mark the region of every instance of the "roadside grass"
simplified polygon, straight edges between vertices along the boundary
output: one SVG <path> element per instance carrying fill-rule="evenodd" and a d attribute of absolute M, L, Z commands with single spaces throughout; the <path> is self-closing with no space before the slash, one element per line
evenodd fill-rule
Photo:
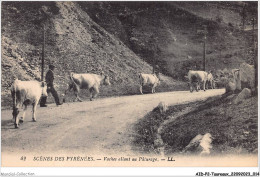
<path fill-rule="evenodd" d="M 257 136 L 258 131 L 257 102 L 257 97 L 252 97 L 245 100 L 242 103 L 235 105 L 231 103 L 231 99 L 226 94 L 221 97 L 213 97 L 201 102 L 195 102 L 181 105 L 171 106 L 166 114 L 160 115 L 158 108 L 156 108 L 148 114 L 136 124 L 135 129 L 137 134 L 135 138 L 134 144 L 138 150 L 148 153 L 158 153 L 158 151 L 154 144 L 154 142 L 158 128 L 163 121 L 167 119 L 187 107 L 197 107 L 196 110 L 177 118 L 165 126 L 164 127 L 161 136 L 165 146 L 164 154 L 169 154 L 180 153 L 196 135 L 201 134 L 210 133 L 212 136 L 212 149 L 211 154 L 234 154 L 253 153 L 257 153 L 258 135 Z"/>
<path fill-rule="evenodd" d="M 237 105 L 231 103 L 231 100 L 227 97 L 223 97 L 210 103 L 205 104 L 200 106 L 196 111 L 188 113 L 187 115 L 180 117 L 173 122 L 170 123 L 164 130 L 162 134 L 162 138 L 166 145 L 166 153 L 173 153 L 178 152 L 184 148 L 196 135 L 200 134 L 211 133 L 213 141 L 212 142 L 212 154 L 231 153 L 229 154 L 252 153 L 257 153 L 257 136 L 258 120 L 257 113 L 258 109 L 257 104 L 257 97 L 252 97 Z"/>
<path fill-rule="evenodd" d="M 135 138 L 133 144 L 136 148 L 136 150 L 137 150 L 143 153 L 155 153 L 155 154 L 159 153 L 158 149 L 154 143 L 154 141 L 157 137 L 157 132 L 160 125 L 172 115 L 183 110 L 188 106 L 194 106 L 192 105 L 202 104 L 202 101 L 197 102 L 193 102 L 188 104 L 185 104 L 170 106 L 166 113 L 161 114 L 157 106 L 142 119 L 139 120 L 135 126 L 134 131 L 135 129 Z"/>
<path fill-rule="evenodd" d="M 134 139 L 133 144 L 136 149 L 142 153 L 147 153 L 158 154 L 159 152 L 154 145 L 154 141 L 156 138 L 156 134 L 159 127 L 161 123 L 165 120 L 166 120 L 166 116 L 161 115 L 159 110 L 156 106 L 156 108 L 150 112 L 142 119 L 136 124 L 134 130 L 136 134 L 134 135 Z"/>

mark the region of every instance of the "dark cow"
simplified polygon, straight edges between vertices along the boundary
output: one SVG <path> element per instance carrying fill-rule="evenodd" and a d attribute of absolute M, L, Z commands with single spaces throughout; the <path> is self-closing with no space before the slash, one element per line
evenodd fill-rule
<path fill-rule="evenodd" d="M 145 74 L 141 73 L 139 74 L 140 84 L 140 93 L 143 94 L 142 89 L 142 87 L 148 85 L 146 86 L 151 86 L 152 88 L 152 89 L 151 93 L 155 93 L 155 87 L 159 85 L 160 83 L 160 81 L 157 75 L 155 74 Z"/>
<path fill-rule="evenodd" d="M 208 73 L 204 71 L 195 71 L 191 70 L 188 72 L 188 76 L 190 88 L 190 92 L 193 92 L 193 87 L 195 87 L 196 91 L 198 91 L 200 86 L 199 86 L 201 82 L 203 85 L 203 90 L 206 91 L 206 88 L 205 87 L 207 79 Z"/>
<path fill-rule="evenodd" d="M 88 89 L 90 93 L 90 101 L 92 101 L 98 94 L 100 85 L 110 85 L 109 77 L 103 74 L 99 75 L 95 74 L 91 74 L 85 73 L 81 74 L 71 73 L 70 76 L 70 82 L 67 90 L 65 91 L 64 96 L 63 102 L 65 102 L 65 98 L 67 94 L 67 92 L 72 90 L 73 88 L 76 97 L 74 101 L 78 101 L 82 102 L 78 95 L 80 91 L 80 89 Z"/>
<path fill-rule="evenodd" d="M 36 115 L 35 117 L 36 109 L 37 105 L 42 95 L 43 96 L 48 97 L 47 91 L 47 87 L 45 83 L 44 82 L 32 81 L 21 81 L 17 79 L 16 79 L 13 84 L 11 88 L 11 92 L 13 101 L 13 117 L 15 128 L 19 128 L 19 118 L 17 118 L 19 113 L 19 108 L 20 110 L 23 106 L 24 107 L 24 111 L 22 116 L 20 120 L 22 122 L 24 121 L 25 113 L 28 105 L 32 103 L 33 108 L 32 109 L 32 120 L 36 122 Z"/>

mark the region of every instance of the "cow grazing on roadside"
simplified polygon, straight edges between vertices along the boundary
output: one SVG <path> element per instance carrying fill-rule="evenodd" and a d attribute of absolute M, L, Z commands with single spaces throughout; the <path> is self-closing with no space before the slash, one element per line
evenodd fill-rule
<path fill-rule="evenodd" d="M 76 97 L 74 101 L 78 101 L 82 102 L 82 101 L 79 97 L 80 88 L 81 89 L 88 89 L 90 93 L 90 101 L 92 101 L 98 94 L 100 85 L 110 85 L 110 83 L 109 76 L 107 76 L 103 74 L 100 75 L 87 73 L 78 74 L 74 73 L 71 73 L 70 76 L 70 82 L 67 90 L 65 90 L 63 101 L 64 102 L 65 102 L 65 98 L 67 94 L 67 92 L 72 90 L 72 88 L 74 92 Z"/>
<path fill-rule="evenodd" d="M 143 94 L 142 89 L 143 86 L 151 86 L 152 88 L 152 89 L 151 93 L 155 93 L 155 87 L 159 85 L 160 83 L 160 79 L 159 81 L 158 75 L 154 74 L 145 74 L 141 73 L 139 74 L 140 84 L 140 93 Z"/>
<path fill-rule="evenodd" d="M 15 128 L 19 128 L 19 120 L 18 116 L 19 112 L 19 109 L 24 108 L 24 111 L 22 116 L 20 120 L 22 122 L 24 121 L 25 113 L 28 105 L 32 104 L 33 108 L 32 109 L 32 120 L 36 122 L 36 115 L 35 117 L 36 112 L 36 108 L 41 96 L 45 96 L 46 97 L 48 96 L 47 91 L 47 87 L 45 83 L 44 82 L 32 81 L 21 81 L 17 79 L 16 79 L 13 84 L 11 88 L 11 93 L 13 101 L 13 117 Z"/>
<path fill-rule="evenodd" d="M 195 71 L 191 70 L 188 72 L 188 76 L 190 88 L 190 92 L 193 92 L 193 87 L 195 87 L 196 91 L 198 91 L 200 83 L 204 84 L 203 85 L 203 90 L 206 91 L 206 88 L 205 87 L 207 79 L 208 73 L 204 71 Z"/>

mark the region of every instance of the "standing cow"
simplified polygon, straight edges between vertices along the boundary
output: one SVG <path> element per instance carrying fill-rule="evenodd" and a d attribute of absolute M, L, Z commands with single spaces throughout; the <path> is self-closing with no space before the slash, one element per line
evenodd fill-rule
<path fill-rule="evenodd" d="M 152 88 L 152 89 L 151 93 L 155 93 L 155 87 L 159 85 L 160 83 L 160 81 L 157 75 L 155 74 L 145 74 L 141 73 L 139 74 L 140 84 L 140 93 L 143 94 L 142 89 L 142 87 L 148 85 L 146 86 L 151 86 Z"/>
<path fill-rule="evenodd" d="M 208 73 L 204 71 L 195 71 L 191 70 L 188 72 L 188 76 L 190 88 L 190 92 L 193 92 L 193 87 L 195 87 L 196 91 L 198 91 L 200 83 L 204 84 L 203 85 L 203 90 L 206 91 L 206 87 L 205 89 L 207 79 Z"/>
<path fill-rule="evenodd" d="M 37 105 L 42 95 L 43 96 L 48 97 L 47 91 L 47 87 L 45 83 L 44 82 L 32 81 L 21 81 L 17 79 L 16 79 L 13 84 L 11 88 L 11 93 L 13 101 L 13 117 L 15 128 L 19 128 L 19 118 L 17 118 L 19 113 L 19 108 L 20 110 L 23 106 L 24 107 L 24 111 L 20 121 L 23 122 L 24 120 L 26 110 L 28 105 L 32 104 L 33 108 L 32 109 L 32 120 L 36 122 L 36 115 L 35 117 L 36 109 Z"/>
<path fill-rule="evenodd" d="M 70 82 L 67 90 L 65 90 L 63 101 L 64 102 L 65 102 L 65 98 L 67 94 L 67 92 L 72 90 L 73 88 L 76 97 L 74 101 L 78 101 L 82 102 L 78 95 L 80 91 L 80 89 L 88 89 L 90 93 L 90 101 L 92 101 L 98 94 L 100 85 L 110 85 L 109 77 L 103 74 L 99 75 L 95 74 L 85 74 L 87 73 L 79 74 L 71 73 L 70 76 Z"/>

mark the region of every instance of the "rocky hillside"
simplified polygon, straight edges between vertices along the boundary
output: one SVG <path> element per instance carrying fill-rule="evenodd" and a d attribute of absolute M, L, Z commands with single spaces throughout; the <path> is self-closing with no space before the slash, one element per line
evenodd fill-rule
<path fill-rule="evenodd" d="M 138 93 L 138 73 L 142 72 L 147 73 L 152 73 L 152 67 L 139 57 L 122 42 L 116 38 L 92 20 L 86 12 L 81 9 L 77 2 L 72 2 L 3 2 L 2 5 L 2 102 L 10 99 L 9 94 L 9 89 L 14 78 L 18 78 L 23 80 L 40 79 L 41 54 L 43 39 L 43 23 L 45 26 L 45 39 L 46 43 L 45 48 L 45 72 L 49 63 L 54 64 L 57 68 L 55 71 L 56 76 L 55 83 L 59 93 L 63 92 L 67 85 L 69 71 L 79 73 L 84 72 L 99 73 L 103 72 L 110 76 L 112 87 L 103 87 L 101 95 L 107 96 Z M 176 88 L 176 82 L 169 78 L 162 76 L 163 80 L 168 81 L 163 85 L 167 87 L 161 89 L 163 90 L 172 87 Z"/>
<path fill-rule="evenodd" d="M 207 33 L 206 44 L 206 57 L 207 61 L 206 70 L 213 70 L 238 67 L 240 63 L 244 61 L 253 64 L 253 31 L 245 31 L 242 29 L 247 27 L 252 28 L 252 18 L 257 19 L 257 2 L 160 2 L 81 2 L 80 5 L 92 18 L 95 22 L 99 24 L 122 41 L 138 55 L 145 59 L 150 64 L 158 64 L 162 72 L 175 78 L 182 79 L 189 69 L 202 69 L 203 49 L 203 44 L 204 36 L 203 31 L 205 27 Z"/>

